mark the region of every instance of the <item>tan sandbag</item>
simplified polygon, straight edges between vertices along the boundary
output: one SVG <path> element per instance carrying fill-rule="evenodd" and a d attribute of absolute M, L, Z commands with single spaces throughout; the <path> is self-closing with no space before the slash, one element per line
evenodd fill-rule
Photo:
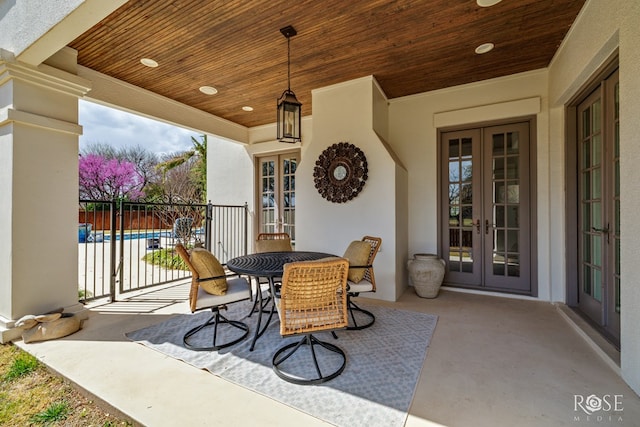
<path fill-rule="evenodd" d="M 80 319 L 76 316 L 72 316 L 66 317 L 61 317 L 58 319 L 50 322 L 40 323 L 37 326 L 23 332 L 22 337 L 24 342 L 27 343 L 50 340 L 60 338 L 71 334 L 79 330 L 81 325 Z"/>
<path fill-rule="evenodd" d="M 16 321 L 15 326 L 16 327 L 22 329 L 29 329 L 35 326 L 39 323 L 36 319 L 36 315 L 25 315 Z"/>
<path fill-rule="evenodd" d="M 54 312 L 40 315 L 36 315 L 35 318 L 38 322 L 51 322 L 57 320 L 62 317 L 62 313 L 58 312 Z"/>

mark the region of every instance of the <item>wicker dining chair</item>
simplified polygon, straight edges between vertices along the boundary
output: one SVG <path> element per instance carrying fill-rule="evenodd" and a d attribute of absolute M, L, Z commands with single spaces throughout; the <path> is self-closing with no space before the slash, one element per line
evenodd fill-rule
<path fill-rule="evenodd" d="M 183 343 L 186 348 L 198 351 L 215 351 L 236 344 L 248 336 L 249 328 L 247 324 L 236 320 L 230 320 L 221 314 L 220 310 L 226 309 L 228 304 L 250 299 L 251 295 L 251 288 L 247 280 L 237 275 L 215 275 L 211 277 L 211 269 L 207 268 L 208 271 L 199 271 L 203 268 L 198 269 L 184 246 L 179 243 L 174 247 L 193 275 L 189 295 L 189 303 L 191 312 L 210 309 L 213 315 L 205 322 L 188 331 L 183 338 Z M 208 327 L 212 327 L 212 346 L 202 346 L 193 344 L 191 338 L 199 332 Z M 215 295 L 206 291 L 202 286 L 212 282 L 218 283 L 226 281 L 226 291 L 221 295 Z M 230 325 L 225 331 L 230 337 L 224 343 L 217 342 L 220 332 L 218 327 L 222 325 Z M 207 251 L 215 269 L 219 269 L 223 273 L 222 267 L 213 254 Z M 232 334 L 234 328 L 242 331 L 240 335 Z M 205 251 L 207 250 L 199 248 L 196 250 Z"/>
<path fill-rule="evenodd" d="M 348 325 L 346 295 L 346 286 L 348 270 L 348 261 L 338 257 L 319 261 L 299 262 L 285 264 L 280 297 L 275 300 L 280 320 L 280 333 L 282 337 L 304 335 L 299 341 L 287 344 L 276 351 L 272 361 L 274 371 L 281 378 L 289 382 L 302 385 L 317 384 L 331 380 L 341 374 L 346 364 L 346 356 L 343 350 L 335 345 L 317 338 L 314 334 L 323 331 L 333 331 L 344 328 Z"/>
<path fill-rule="evenodd" d="M 289 233 L 259 233 L 255 245 L 255 249 L 257 253 L 272 252 L 292 251 L 291 239 Z"/>
<path fill-rule="evenodd" d="M 373 263 L 382 242 L 382 238 L 370 236 L 364 236 L 361 241 L 369 243 L 370 247 L 368 257 L 365 264 L 356 265 L 350 262 L 350 271 L 347 289 L 347 299 L 350 321 L 347 330 L 360 330 L 372 326 L 375 321 L 375 317 L 373 313 L 358 306 L 353 300 L 354 297 L 358 297 L 360 293 L 371 292 L 376 292 L 376 285 L 373 267 Z M 360 280 L 356 282 L 353 279 L 354 273 L 360 272 L 354 276 L 360 276 L 364 269 L 364 274 Z M 361 319 L 360 324 L 357 318 Z"/>
<path fill-rule="evenodd" d="M 255 244 L 255 253 L 278 252 L 288 252 L 293 251 L 289 234 L 284 232 L 280 233 L 262 233 L 258 234 Z M 268 280 L 259 276 L 256 280 L 256 286 L 255 293 L 268 291 Z M 270 296 L 267 296 L 263 301 L 262 311 L 265 312 L 265 308 L 270 304 Z M 253 307 L 249 315 L 258 311 L 257 305 L 259 298 L 255 298 Z M 273 279 L 275 283 L 280 283 L 282 279 L 279 276 Z"/>

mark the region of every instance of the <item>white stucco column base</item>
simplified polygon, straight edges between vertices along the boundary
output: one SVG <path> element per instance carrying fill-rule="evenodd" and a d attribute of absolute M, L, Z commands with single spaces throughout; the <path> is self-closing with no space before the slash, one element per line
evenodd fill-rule
<path fill-rule="evenodd" d="M 68 312 L 81 312 L 82 306 L 78 302 L 78 137 L 83 130 L 78 124 L 78 99 L 90 89 L 90 82 L 75 75 L 47 65 L 34 67 L 9 60 L 0 60 L 0 237 L 0 339 L 14 337 L 17 332 L 11 330 L 14 321 L 27 314 L 40 314 L 62 308 Z"/>

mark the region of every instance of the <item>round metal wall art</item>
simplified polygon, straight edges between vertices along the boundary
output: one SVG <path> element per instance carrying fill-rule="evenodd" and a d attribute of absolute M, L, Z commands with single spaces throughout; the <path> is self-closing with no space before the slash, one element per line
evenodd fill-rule
<path fill-rule="evenodd" d="M 323 197 L 328 200 L 335 203 L 344 203 L 356 197 L 363 188 L 368 177 L 368 168 L 366 158 L 362 150 L 352 144 L 345 142 L 342 142 L 332 145 L 324 150 L 320 155 L 315 164 L 314 173 L 314 178 L 315 186 L 319 193 Z"/>

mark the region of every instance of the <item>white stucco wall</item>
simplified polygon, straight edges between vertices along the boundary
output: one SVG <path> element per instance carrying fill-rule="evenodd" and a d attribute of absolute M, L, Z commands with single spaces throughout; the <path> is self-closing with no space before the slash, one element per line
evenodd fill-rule
<path fill-rule="evenodd" d="M 33 65 L 38 65 L 127 1 L 127 0 L 1 0 L 0 4 L 0 48 L 13 53 L 21 62 Z"/>
<path fill-rule="evenodd" d="M 13 177 L 12 179 L 13 135 L 14 129 L 12 124 L 0 127 L 0 194 L 5 198 L 12 193 Z M 0 271 L 8 272 L 0 277 L 0 315 L 8 319 L 12 319 L 11 314 L 12 310 L 11 305 L 13 290 L 11 284 L 12 277 L 11 272 L 11 257 L 12 249 L 10 243 L 0 244 Z M 6 201 L 0 204 L 0 233 L 5 241 L 10 241 L 13 239 L 12 226 L 12 203 Z M 0 106 L 6 106 L 7 105 L 3 98 L 7 96 L 5 88 L 0 88 Z"/>
<path fill-rule="evenodd" d="M 438 223 L 438 161 L 437 150 L 438 128 L 472 124 L 517 117 L 536 116 L 536 129 L 537 151 L 531 155 L 536 156 L 537 170 L 536 182 L 538 265 L 538 298 L 545 300 L 562 300 L 563 296 L 553 288 L 563 285 L 553 283 L 547 278 L 550 259 L 549 236 L 549 219 L 552 214 L 549 202 L 550 192 L 563 190 L 555 187 L 550 188 L 548 173 L 549 142 L 547 128 L 548 120 L 547 97 L 547 71 L 540 70 L 487 81 L 396 99 L 390 101 L 390 145 L 408 170 L 409 228 L 408 253 L 437 253 Z"/>
<path fill-rule="evenodd" d="M 254 172 L 253 159 L 242 144 L 210 135 L 207 141 L 207 200 L 216 205 L 243 205 L 247 203 L 249 212 L 248 219 L 248 228 L 247 245 L 251 249 L 252 237 L 252 231 L 254 224 L 255 213 L 254 204 Z"/>
<path fill-rule="evenodd" d="M 213 204 L 236 205 L 242 205 L 246 202 L 253 211 L 253 165 L 251 157 L 242 144 L 226 140 L 210 135 L 207 140 L 207 197 Z"/>
<path fill-rule="evenodd" d="M 640 32 L 638 25 L 640 21 L 640 2 L 633 0 L 590 0 L 586 4 L 549 68 L 549 92 L 553 110 L 553 121 L 550 129 L 552 138 L 562 140 L 564 128 L 563 104 L 576 95 L 582 87 L 618 49 L 620 76 L 620 124 L 621 214 L 621 278 L 621 367 L 623 376 L 636 392 L 640 394 L 640 335 L 637 330 L 640 323 L 640 284 L 635 278 L 640 277 L 640 265 L 637 261 L 637 256 L 640 252 L 640 240 L 635 236 L 637 228 L 637 214 L 640 210 L 640 169 L 637 165 L 640 161 L 640 89 Z M 559 275 L 562 271 L 553 271 Z"/>
<path fill-rule="evenodd" d="M 373 129 L 373 95 L 376 89 L 373 78 L 368 77 L 313 91 L 313 130 L 311 143 L 305 148 L 297 173 L 297 210 L 296 214 L 297 250 L 316 250 L 342 255 L 350 242 L 368 235 L 381 237 L 383 242 L 374 264 L 377 288 L 377 293 L 366 296 L 394 301 L 405 284 L 397 282 L 397 271 L 396 200 L 398 196 L 396 189 L 396 164 Z M 350 201 L 341 204 L 331 203 L 323 198 L 314 187 L 313 172 L 316 160 L 324 149 L 337 142 L 348 142 L 357 146 L 365 153 L 369 170 L 368 179 L 361 193 Z"/>
<path fill-rule="evenodd" d="M 396 205 L 395 209 L 396 221 L 395 235 L 396 243 L 395 253 L 396 265 L 396 295 L 399 296 L 405 291 L 409 284 L 408 272 L 405 267 L 409 258 L 408 247 L 409 243 L 408 220 L 409 217 L 408 188 L 409 175 L 407 170 L 401 165 L 397 163 L 395 168 L 396 180 Z"/>
<path fill-rule="evenodd" d="M 53 0 L 44 2 L 37 0 L 23 0 L 19 1 L 1 0 L 0 5 L 1 28 L 0 35 L 0 46 L 18 55 L 47 32 L 52 27 L 62 20 L 85 0 Z"/>

